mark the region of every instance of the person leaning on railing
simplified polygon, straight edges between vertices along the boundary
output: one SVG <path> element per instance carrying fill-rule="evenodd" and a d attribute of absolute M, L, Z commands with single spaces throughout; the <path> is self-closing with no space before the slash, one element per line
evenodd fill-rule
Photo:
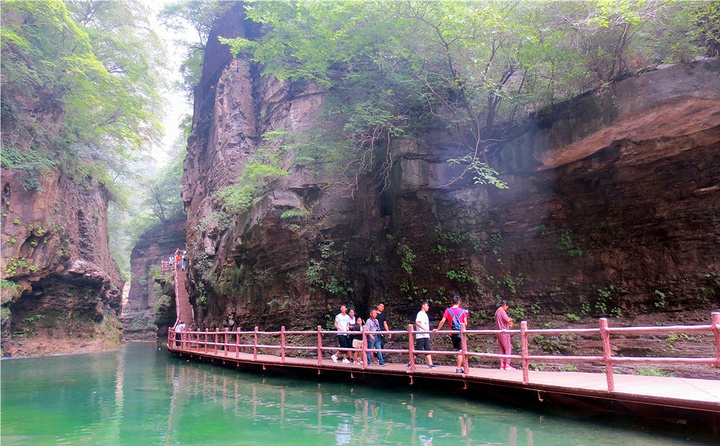
<path fill-rule="evenodd" d="M 506 314 L 509 307 L 508 303 L 504 300 L 501 300 L 495 314 L 496 324 L 498 330 L 507 330 L 514 327 L 513 319 Z M 509 333 L 502 333 L 498 332 L 497 336 L 499 347 L 499 354 L 508 356 L 512 354 L 511 342 Z M 500 357 L 500 369 L 503 370 L 517 370 L 510 365 L 510 358 L 504 358 Z"/>
<path fill-rule="evenodd" d="M 176 345 L 176 346 L 180 346 L 181 344 L 181 333 L 184 329 L 186 324 L 182 321 L 180 321 L 174 328 L 175 333 Z"/>

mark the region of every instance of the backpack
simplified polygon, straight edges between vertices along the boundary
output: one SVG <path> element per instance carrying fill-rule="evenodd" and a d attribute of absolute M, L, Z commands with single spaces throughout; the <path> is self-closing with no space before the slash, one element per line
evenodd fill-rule
<path fill-rule="evenodd" d="M 457 314 L 456 315 L 452 308 L 450 308 L 448 309 L 452 317 L 452 329 L 455 330 L 460 331 L 461 329 L 461 318 L 466 311 L 465 309 L 460 309 L 461 311 Z"/>

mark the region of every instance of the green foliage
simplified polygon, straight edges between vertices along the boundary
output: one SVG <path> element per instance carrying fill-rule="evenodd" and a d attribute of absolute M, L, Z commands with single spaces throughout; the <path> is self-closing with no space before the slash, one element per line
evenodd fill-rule
<path fill-rule="evenodd" d="M 560 251 L 566 253 L 571 257 L 577 257 L 582 256 L 583 252 L 573 241 L 570 235 L 570 231 L 565 231 L 560 237 L 560 239 L 556 245 L 556 248 Z"/>
<path fill-rule="evenodd" d="M 401 261 L 401 268 L 408 274 L 412 274 L 413 271 L 412 264 L 416 257 L 414 253 L 407 243 L 405 243 L 405 238 L 402 243 L 398 243 L 397 248 L 400 255 Z"/>
<path fill-rule="evenodd" d="M 287 210 L 282 213 L 280 217 L 282 219 L 287 220 L 292 219 L 299 218 L 303 216 L 303 212 L 299 210 L 291 209 L 292 210 Z"/>
<path fill-rule="evenodd" d="M 0 288 L 5 291 L 6 290 L 10 290 L 5 295 L 2 302 L 0 304 L 4 304 L 11 300 L 15 297 L 19 295 L 22 290 L 22 286 L 11 280 L 5 279 L 0 279 Z"/>
<path fill-rule="evenodd" d="M 145 192 L 145 198 L 141 204 L 141 207 L 151 210 L 153 216 L 163 224 L 164 224 L 183 215 L 184 209 L 181 194 L 183 166 L 183 158 L 179 152 L 171 159 L 169 163 L 161 168 L 154 177 L 145 179 L 142 183 L 143 188 Z"/>
<path fill-rule="evenodd" d="M 524 274 L 520 273 L 515 277 L 512 276 L 510 272 L 506 272 L 502 279 L 502 283 L 506 285 L 512 294 L 517 294 L 517 286 L 522 286 L 524 282 L 523 275 Z"/>
<path fill-rule="evenodd" d="M 460 282 L 470 282 L 479 283 L 479 279 L 469 274 L 465 269 L 461 267 L 457 270 L 451 270 L 447 271 L 446 276 L 448 279 Z"/>
<path fill-rule="evenodd" d="M 159 107 L 157 89 L 161 81 L 156 72 L 161 60 L 157 38 L 147 25 L 147 12 L 139 2 L 64 2 L 52 0 L 40 2 L 10 0 L 2 3 L 4 21 L 2 30 L 3 78 L 2 101 L 3 135 L 3 145 L 14 149 L 9 162 L 25 173 L 24 188 L 37 189 L 45 168 L 60 167 L 79 180 L 88 172 L 110 187 L 116 176 L 125 172 L 131 159 L 142 149 L 144 144 L 159 135 L 159 125 L 153 116 Z"/>
<path fill-rule="evenodd" d="M 465 172 L 469 172 L 472 176 L 474 184 L 479 185 L 492 185 L 499 189 L 508 189 L 508 184 L 498 178 L 499 174 L 496 170 L 490 167 L 487 163 L 482 161 L 472 154 L 468 154 L 463 157 L 448 159 L 447 162 L 450 165 L 465 165 Z"/>
<path fill-rule="evenodd" d="M 566 316 L 569 322 L 579 322 L 581 319 L 581 317 L 576 315 L 573 313 L 568 313 L 564 316 Z"/>
<path fill-rule="evenodd" d="M 498 120 L 514 120 L 518 112 L 531 111 L 588 90 L 606 85 L 608 81 L 635 72 L 649 64 L 669 58 L 677 45 L 682 46 L 700 34 L 688 32 L 703 28 L 706 37 L 713 37 L 715 8 L 688 15 L 697 19 L 671 20 L 684 12 L 698 10 L 697 4 L 681 2 L 592 0 L 583 2 L 396 2 L 342 1 L 324 2 L 305 0 L 293 2 L 246 1 L 247 18 L 263 25 L 263 35 L 255 41 L 250 38 L 221 39 L 237 57 L 262 63 L 265 74 L 284 80 L 312 81 L 327 88 L 327 116 L 340 123 L 334 130 L 337 140 L 354 141 L 355 163 L 346 165 L 362 173 L 374 162 L 379 162 L 382 170 L 392 165 L 392 159 L 375 152 L 377 142 L 413 134 L 417 129 L 440 128 L 452 132 L 458 147 L 450 162 L 465 165 L 458 176 L 471 175 L 476 183 L 506 187 L 487 163 L 486 153 L 492 150 L 496 135 L 491 131 Z M 389 177 L 380 174 L 378 178 L 382 185 Z"/>
<path fill-rule="evenodd" d="M 245 212 L 252 206 L 260 201 L 271 190 L 275 181 L 288 175 L 287 169 L 288 159 L 294 155 L 294 145 L 288 141 L 288 133 L 284 131 L 268 132 L 263 136 L 264 144 L 256 148 L 249 163 L 244 168 L 238 179 L 236 184 L 222 188 L 216 192 L 215 196 L 221 201 L 228 212 L 238 214 Z"/>
<path fill-rule="evenodd" d="M 444 245 L 455 248 L 469 247 L 476 252 L 481 252 L 481 243 L 479 239 L 468 232 L 462 231 L 445 232 L 440 226 L 436 226 L 435 231 L 435 237 L 438 243 L 438 250 L 447 249 Z"/>
<path fill-rule="evenodd" d="M 222 211 L 216 211 L 203 217 L 194 229 L 200 232 L 203 232 L 213 230 L 224 231 L 230 228 L 233 223 L 233 219 L 226 213 Z"/>
<path fill-rule="evenodd" d="M 5 273 L 10 277 L 16 276 L 21 274 L 23 269 L 28 268 L 28 263 L 23 258 L 17 259 L 13 257 L 9 257 Z"/>
<path fill-rule="evenodd" d="M 668 304 L 665 293 L 662 292 L 658 290 L 653 291 L 657 295 L 657 299 L 654 303 L 655 307 L 660 308 L 665 308 Z"/>
<path fill-rule="evenodd" d="M 202 72 L 202 66 L 206 44 L 210 31 L 219 17 L 220 17 L 233 7 L 235 2 L 198 0 L 178 0 L 163 7 L 158 16 L 162 24 L 169 29 L 175 31 L 183 31 L 189 28 L 194 30 L 198 40 L 190 42 L 186 41 L 181 42 L 186 52 L 184 61 L 181 67 L 181 72 L 183 79 L 183 89 L 188 95 L 189 99 L 192 99 L 194 88 L 199 84 Z"/>
<path fill-rule="evenodd" d="M 541 348 L 544 353 L 549 354 L 561 354 L 561 344 L 559 340 L 553 337 L 547 337 L 543 335 L 537 335 L 533 338 L 533 342 Z"/>
<path fill-rule="evenodd" d="M 287 171 L 271 166 L 260 163 L 249 163 L 244 169 L 236 184 L 231 186 L 227 186 L 217 191 L 216 195 L 223 203 L 226 210 L 231 213 L 238 214 L 245 212 L 253 205 L 260 201 L 265 194 L 270 191 L 272 183 L 276 180 L 287 175 Z"/>
<path fill-rule="evenodd" d="M 48 153 L 36 151 L 21 151 L 14 147 L 5 145 L 0 153 L 0 163 L 3 168 L 11 169 L 15 170 L 19 180 L 24 190 L 35 190 L 42 192 L 41 180 L 45 177 L 56 164 L 55 160 L 51 159 Z"/>
<path fill-rule="evenodd" d="M 611 284 L 607 289 L 602 289 L 604 288 L 597 289 L 598 293 L 598 297 L 595 302 L 594 308 L 597 313 L 601 315 L 610 315 L 617 318 L 622 317 L 622 311 L 620 307 L 613 304 L 613 294 L 621 293 L 626 291 L 622 287 L 618 288 Z M 583 315 L 589 315 L 589 305 L 587 309 L 587 313 L 585 312 L 586 308 L 583 303 Z"/>
<path fill-rule="evenodd" d="M 515 306 L 508 309 L 508 314 L 516 321 L 525 320 L 526 315 L 525 314 L 525 310 L 523 306 Z"/>
<path fill-rule="evenodd" d="M 316 245 L 320 259 L 310 259 L 306 271 L 306 276 L 307 284 L 312 288 L 318 288 L 333 294 L 346 296 L 351 294 L 355 291 L 349 278 L 348 280 L 349 273 L 346 260 L 347 252 L 347 244 L 340 249 L 334 249 L 335 243 L 331 240 L 326 240 L 321 242 Z"/>
<path fill-rule="evenodd" d="M 698 298 L 701 302 L 705 302 L 706 303 L 711 301 L 711 298 L 714 298 L 719 291 L 720 293 L 720 275 L 715 272 L 704 273 L 704 278 L 706 279 L 707 283 L 701 286 L 701 292 Z"/>
<path fill-rule="evenodd" d="M 661 376 L 670 377 L 674 376 L 673 374 L 664 372 L 657 367 L 643 366 L 638 366 L 636 370 L 636 374 L 643 376 Z"/>

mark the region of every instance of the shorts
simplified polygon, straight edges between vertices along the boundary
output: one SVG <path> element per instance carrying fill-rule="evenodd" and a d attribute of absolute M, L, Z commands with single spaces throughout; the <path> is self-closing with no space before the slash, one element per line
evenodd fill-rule
<path fill-rule="evenodd" d="M 353 339 L 352 342 L 352 348 L 359 349 L 363 348 L 362 347 L 362 340 L 358 339 Z"/>
<path fill-rule="evenodd" d="M 349 336 L 345 335 L 338 335 L 338 340 L 340 349 L 347 348 L 351 348 L 351 341 Z"/>
<path fill-rule="evenodd" d="M 462 350 L 462 338 L 458 335 L 450 335 L 450 339 L 452 339 L 452 343 L 455 350 Z"/>
<path fill-rule="evenodd" d="M 422 351 L 429 351 L 431 350 L 430 345 L 430 338 L 417 338 L 416 341 L 415 346 L 415 350 Z"/>

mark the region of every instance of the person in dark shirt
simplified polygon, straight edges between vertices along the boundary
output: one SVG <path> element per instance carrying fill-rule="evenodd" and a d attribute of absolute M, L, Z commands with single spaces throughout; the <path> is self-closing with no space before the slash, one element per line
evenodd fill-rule
<path fill-rule="evenodd" d="M 389 331 L 389 326 L 386 319 L 387 314 L 385 311 L 385 304 L 381 301 L 377 306 L 377 319 L 380 324 L 380 331 Z M 385 348 L 385 343 L 386 335 L 380 333 L 381 348 Z M 388 340 L 392 338 L 392 334 L 387 334 L 387 338 Z"/>

